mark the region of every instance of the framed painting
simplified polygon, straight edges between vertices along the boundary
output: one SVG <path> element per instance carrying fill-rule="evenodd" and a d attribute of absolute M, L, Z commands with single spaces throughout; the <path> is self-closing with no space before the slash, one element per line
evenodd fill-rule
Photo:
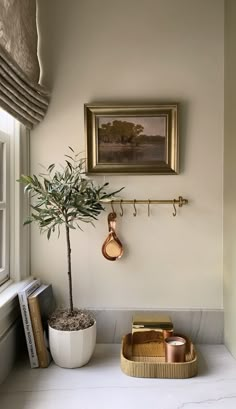
<path fill-rule="evenodd" d="M 144 105 L 105 105 L 85 104 L 85 128 L 87 165 L 86 170 L 88 174 L 178 174 L 178 104 Z"/>

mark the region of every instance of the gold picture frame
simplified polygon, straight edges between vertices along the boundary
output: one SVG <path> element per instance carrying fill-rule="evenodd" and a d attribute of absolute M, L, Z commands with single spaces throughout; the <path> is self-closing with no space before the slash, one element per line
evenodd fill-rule
<path fill-rule="evenodd" d="M 169 175 L 178 174 L 179 169 L 178 134 L 178 104 L 134 105 L 107 105 L 85 104 L 85 121 L 86 155 L 87 161 L 86 172 L 89 174 L 156 174 Z"/>

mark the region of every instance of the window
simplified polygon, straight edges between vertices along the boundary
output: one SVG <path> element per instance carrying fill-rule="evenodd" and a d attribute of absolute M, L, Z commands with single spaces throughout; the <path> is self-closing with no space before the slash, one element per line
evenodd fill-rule
<path fill-rule="evenodd" d="M 0 109 L 0 286 L 11 278 L 18 281 L 28 275 L 27 267 L 28 263 L 28 230 L 24 231 L 22 224 L 24 216 L 27 210 L 22 188 L 17 181 L 21 173 L 28 173 L 28 136 L 24 127 L 16 120 L 7 113 Z"/>
<path fill-rule="evenodd" d="M 13 119 L 2 111 L 0 111 L 0 283 L 4 282 L 5 280 L 9 278 L 10 253 L 9 250 L 10 246 L 9 235 L 9 221 L 10 199 L 10 144 L 12 136 L 11 133 L 11 124 L 13 121 Z"/>

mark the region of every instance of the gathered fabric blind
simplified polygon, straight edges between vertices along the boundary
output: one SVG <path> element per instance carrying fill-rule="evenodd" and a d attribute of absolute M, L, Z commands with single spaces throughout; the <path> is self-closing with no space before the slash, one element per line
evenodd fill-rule
<path fill-rule="evenodd" d="M 38 42 L 36 6 L 36 0 L 0 0 L 0 106 L 26 126 L 31 129 L 44 118 L 49 104 L 49 91 L 39 84 L 40 73 L 40 69 L 37 52 Z"/>

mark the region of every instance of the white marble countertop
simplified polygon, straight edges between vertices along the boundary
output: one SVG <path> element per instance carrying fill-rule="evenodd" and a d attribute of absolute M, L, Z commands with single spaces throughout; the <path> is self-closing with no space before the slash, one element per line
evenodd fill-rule
<path fill-rule="evenodd" d="M 236 409 L 236 361 L 223 345 L 201 345 L 197 346 L 199 362 L 199 371 L 196 377 L 183 380 L 133 378 L 126 375 L 120 370 L 120 346 L 116 344 L 97 344 L 94 356 L 88 365 L 77 369 L 62 369 L 52 363 L 48 369 L 30 369 L 27 361 L 19 361 L 7 379 L 0 387 L 0 409 L 119 409 L 221 409 Z"/>

